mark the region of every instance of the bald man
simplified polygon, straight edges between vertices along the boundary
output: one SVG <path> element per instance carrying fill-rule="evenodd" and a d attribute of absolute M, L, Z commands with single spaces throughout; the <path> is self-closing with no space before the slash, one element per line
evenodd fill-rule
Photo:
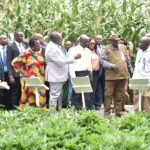
<path fill-rule="evenodd" d="M 63 86 L 64 84 L 68 78 L 68 64 L 73 63 L 75 59 L 78 59 L 82 56 L 78 54 L 75 56 L 70 58 L 66 56 L 66 52 L 62 47 L 62 37 L 60 33 L 56 31 L 54 31 L 50 33 L 50 41 L 46 48 L 45 57 L 46 63 L 45 80 L 49 82 L 50 88 L 49 97 L 50 95 L 49 102 L 49 107 L 58 110 L 60 110 L 61 106 L 61 98 Z"/>
<path fill-rule="evenodd" d="M 150 79 L 150 38 L 146 36 L 144 37 L 142 37 L 139 44 L 139 49 L 137 53 L 135 64 L 135 68 L 134 70 L 133 77 L 131 78 L 136 79 L 143 79 L 145 78 Z M 148 112 L 150 112 L 150 94 L 149 92 L 145 92 L 144 96 L 142 98 L 142 110 Z M 139 94 L 137 90 L 135 90 L 134 93 L 134 110 L 137 111 L 138 111 L 138 94 Z"/>
<path fill-rule="evenodd" d="M 65 45 L 65 49 L 67 50 L 68 53 L 68 51 L 73 45 L 71 41 L 66 41 L 64 45 Z"/>
<path fill-rule="evenodd" d="M 77 60 L 72 64 L 69 65 L 69 72 L 71 77 L 80 77 L 87 76 L 91 77 L 92 72 L 91 55 L 91 51 L 87 48 L 89 40 L 89 37 L 86 35 L 84 34 L 80 36 L 79 44 L 76 46 L 71 48 L 69 54 L 71 57 L 79 53 L 81 54 L 81 59 Z M 81 94 L 77 93 L 76 94 L 74 90 L 73 89 L 72 105 L 75 106 L 76 109 L 81 109 L 83 105 L 82 103 Z M 85 101 L 86 109 L 88 109 L 88 110 L 93 108 L 92 104 L 93 104 L 91 96 L 91 93 L 85 93 Z"/>

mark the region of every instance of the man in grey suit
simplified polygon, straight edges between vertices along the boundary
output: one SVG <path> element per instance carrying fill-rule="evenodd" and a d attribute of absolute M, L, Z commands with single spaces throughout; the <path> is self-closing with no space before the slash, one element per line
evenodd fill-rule
<path fill-rule="evenodd" d="M 62 48 L 62 37 L 60 33 L 55 31 L 54 31 L 50 33 L 50 41 L 46 48 L 45 56 L 46 64 L 45 80 L 49 82 L 50 86 L 50 90 L 49 95 L 50 96 L 49 103 L 49 107 L 58 110 L 60 110 L 61 106 L 61 98 L 63 86 L 65 82 L 68 78 L 68 64 L 73 63 L 75 59 L 79 59 L 81 56 L 82 55 L 78 54 L 72 58 L 68 58 L 66 55 L 66 51 Z"/>

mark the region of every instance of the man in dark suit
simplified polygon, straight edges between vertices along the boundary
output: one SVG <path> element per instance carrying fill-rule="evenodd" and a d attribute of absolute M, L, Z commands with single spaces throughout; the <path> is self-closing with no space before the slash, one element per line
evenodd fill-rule
<path fill-rule="evenodd" d="M 99 76 L 98 81 L 99 85 L 101 88 L 101 94 L 100 91 L 96 91 L 97 101 L 95 103 L 95 109 L 98 110 L 100 109 L 101 105 L 104 101 L 104 97 L 105 81 L 105 70 L 103 64 L 100 65 Z M 102 42 L 103 40 L 101 35 L 97 35 L 96 34 L 95 39 L 97 45 L 96 52 L 100 58 L 101 61 L 103 58 L 102 59 L 103 55 L 102 57 L 103 53 L 103 42 Z"/>
<path fill-rule="evenodd" d="M 3 66 L 3 78 L 0 80 L 7 82 L 9 85 L 9 79 L 7 65 L 6 58 L 7 60 L 7 54 L 6 56 L 7 51 L 8 39 L 5 35 L 0 35 L 0 54 L 2 59 L 1 59 Z M 6 106 L 4 107 L 8 110 L 11 109 L 11 97 L 10 90 L 3 89 L 2 91 L 1 89 L 1 99 L 3 103 L 2 104 Z"/>
<path fill-rule="evenodd" d="M 17 30 L 14 34 L 15 41 L 11 43 L 11 44 L 7 46 L 7 64 L 9 79 L 10 84 L 10 88 L 12 100 L 12 108 L 14 108 L 14 106 L 18 106 L 19 104 L 21 93 L 21 92 L 20 75 L 14 70 L 11 64 L 12 60 L 23 52 L 25 49 L 22 44 L 24 35 L 22 32 L 18 31 Z"/>

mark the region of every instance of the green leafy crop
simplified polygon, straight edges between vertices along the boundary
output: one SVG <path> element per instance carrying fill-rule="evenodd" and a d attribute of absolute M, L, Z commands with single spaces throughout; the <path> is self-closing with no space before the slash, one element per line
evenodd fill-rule
<path fill-rule="evenodd" d="M 118 118 L 112 117 L 107 119 L 102 117 L 98 115 L 94 112 L 88 111 L 62 110 L 61 112 L 56 112 L 52 110 L 44 110 L 36 108 L 28 108 L 22 111 L 14 111 L 8 112 L 0 110 L 0 150 L 150 150 L 150 114 L 148 113 L 142 114 L 144 113 L 124 115 L 122 118 Z"/>

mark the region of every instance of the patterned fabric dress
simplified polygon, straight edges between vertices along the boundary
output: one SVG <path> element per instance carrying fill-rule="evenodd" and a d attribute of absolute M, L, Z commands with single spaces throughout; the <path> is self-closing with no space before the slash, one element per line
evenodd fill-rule
<path fill-rule="evenodd" d="M 24 76 L 21 74 L 20 73 L 21 81 L 21 91 L 22 93 L 20 103 L 20 108 L 23 109 L 26 105 L 27 103 L 30 106 L 36 106 L 35 97 L 35 90 L 31 88 L 26 88 L 25 85 L 25 81 L 21 78 L 24 77 L 28 78 L 33 77 L 39 77 L 43 83 L 44 81 L 44 60 L 42 56 L 41 51 L 35 52 L 34 52 L 30 49 L 27 50 L 17 57 L 12 61 L 12 65 L 16 71 L 20 71 L 18 70 L 22 69 L 26 72 L 26 76 Z M 43 109 L 43 107 L 46 108 L 46 94 L 44 89 L 40 89 L 39 91 L 38 89 L 39 94 L 40 98 L 39 96 L 40 105 Z"/>

